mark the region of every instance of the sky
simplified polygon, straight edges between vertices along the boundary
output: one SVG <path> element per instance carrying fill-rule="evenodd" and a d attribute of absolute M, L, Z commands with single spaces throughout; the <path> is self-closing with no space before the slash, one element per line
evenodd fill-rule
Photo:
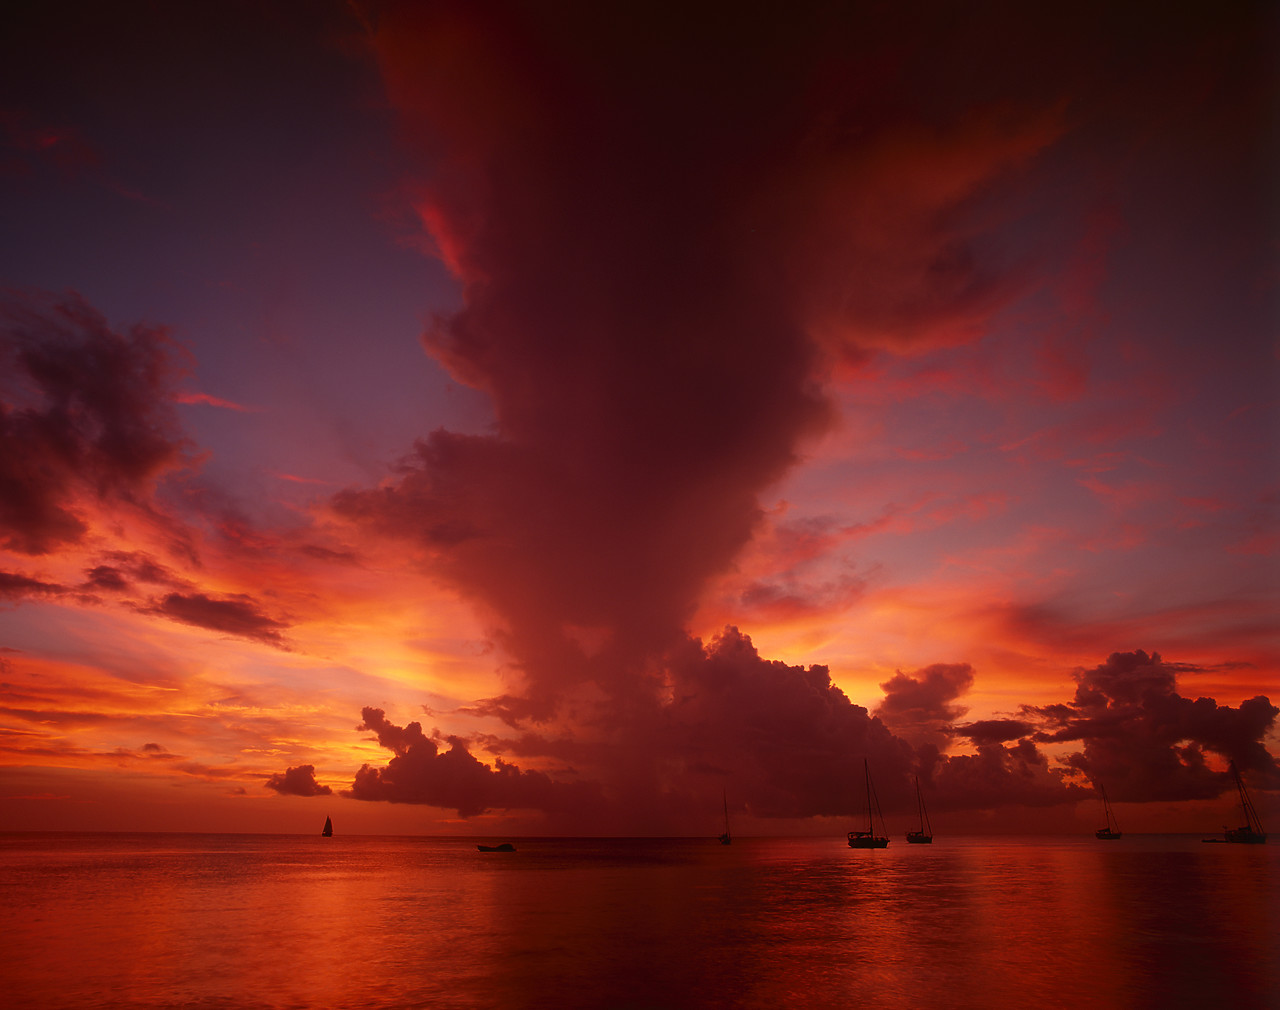
<path fill-rule="evenodd" d="M 1268 4 L 902 4 L 270 3 L 129 3 L 25 6 L 0 48 L 0 830 L 317 831 L 329 815 L 339 833 L 717 835 L 725 802 L 737 834 L 844 833 L 864 818 L 867 767 L 892 835 L 914 827 L 916 780 L 939 832 L 1085 832 L 1101 824 L 1103 787 L 1125 831 L 1216 831 L 1240 819 L 1229 761 L 1242 771 L 1265 824 L 1280 808 L 1278 496 L 1276 11 Z"/>

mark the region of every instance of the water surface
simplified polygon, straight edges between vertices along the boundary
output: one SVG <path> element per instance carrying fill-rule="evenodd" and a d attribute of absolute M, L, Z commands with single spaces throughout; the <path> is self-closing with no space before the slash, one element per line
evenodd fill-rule
<path fill-rule="evenodd" d="M 0 982 L 6 1007 L 370 1008 L 805 1007 L 1090 1007 L 1276 1006 L 1280 979 L 1280 848 L 1200 844 L 1198 836 L 1128 836 L 1114 843 L 1082 838 L 941 838 L 931 846 L 909 846 L 896 838 L 886 850 L 851 851 L 841 839 L 737 839 L 727 848 L 710 839 L 515 839 L 517 853 L 479 853 L 474 839 L 218 835 L 0 835 Z"/>

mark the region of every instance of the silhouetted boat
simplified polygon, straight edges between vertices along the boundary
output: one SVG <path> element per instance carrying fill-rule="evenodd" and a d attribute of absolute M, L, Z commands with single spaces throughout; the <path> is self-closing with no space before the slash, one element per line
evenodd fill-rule
<path fill-rule="evenodd" d="M 1203 839 L 1204 842 L 1218 842 L 1252 844 L 1264 844 L 1267 836 L 1233 760 L 1229 765 L 1229 769 L 1236 783 L 1246 824 L 1236 828 L 1224 828 L 1224 839 Z"/>
<path fill-rule="evenodd" d="M 906 839 L 908 843 L 917 844 L 931 844 L 933 839 L 931 828 L 921 794 L 917 775 L 915 782 L 920 820 L 920 826 L 919 830 L 906 832 Z"/>
<path fill-rule="evenodd" d="M 719 843 L 722 845 L 731 845 L 731 840 L 730 829 L 727 808 L 727 793 L 723 795 L 724 803 L 724 818 L 725 830 L 719 837 Z"/>
<path fill-rule="evenodd" d="M 510 843 L 504 842 L 494 846 L 482 845 L 477 846 L 478 850 L 482 852 L 512 852 L 516 851 L 514 846 Z"/>
<path fill-rule="evenodd" d="M 849 847 L 862 849 L 881 848 L 887 847 L 889 840 L 885 832 L 882 815 L 870 779 L 868 762 L 864 758 L 864 770 L 866 785 L 868 824 L 868 831 L 850 831 L 847 835 Z M 873 812 L 873 801 L 875 814 L 880 814 L 881 828 L 882 835 L 874 834 Z"/>
<path fill-rule="evenodd" d="M 1101 840 L 1117 840 L 1121 838 L 1122 834 L 1114 818 L 1104 787 L 1100 786 L 1103 798 L 1106 826 L 1095 830 L 1095 837 Z"/>
<path fill-rule="evenodd" d="M 331 819 L 327 816 L 322 832 L 322 836 L 327 837 L 331 837 L 333 834 L 333 829 Z"/>

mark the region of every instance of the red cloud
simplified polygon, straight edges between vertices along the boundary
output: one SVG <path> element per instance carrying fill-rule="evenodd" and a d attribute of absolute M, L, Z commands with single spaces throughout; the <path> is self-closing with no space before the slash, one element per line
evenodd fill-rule
<path fill-rule="evenodd" d="M 282 795 L 292 795 L 308 797 L 322 795 L 330 795 L 332 791 L 331 787 L 318 784 L 315 778 L 314 765 L 307 765 L 287 768 L 285 772 L 273 774 L 264 785 Z"/>
<path fill-rule="evenodd" d="M 705 586 L 729 566 L 761 521 L 757 495 L 789 469 L 803 440 L 827 427 L 833 414 L 821 388 L 831 353 L 859 356 L 868 348 L 969 340 L 1022 282 L 1013 272 L 1001 280 L 975 249 L 984 221 L 968 213 L 972 200 L 1022 168 L 1062 132 L 1060 104 L 1043 84 L 956 112 L 932 84 L 939 47 L 879 50 L 883 14 L 798 15 L 785 30 L 748 18 L 681 18 L 679 32 L 666 31 L 656 8 L 646 33 L 605 6 L 506 10 L 448 4 L 390 7 L 379 20 L 373 44 L 408 143 L 432 167 L 414 182 L 423 223 L 464 286 L 465 308 L 436 320 L 422 339 L 459 379 L 490 393 L 497 433 L 482 438 L 438 431 L 418 444 L 393 480 L 378 489 L 346 491 L 333 500 L 338 514 L 420 545 L 436 569 L 502 620 L 507 645 L 528 679 L 525 711 L 545 717 L 571 686 L 591 680 L 608 692 L 627 689 L 654 659 L 676 646 Z M 773 608 L 804 603 L 791 587 L 768 587 L 759 602 Z M 941 45 L 943 63 L 972 74 L 972 54 Z"/>
<path fill-rule="evenodd" d="M 450 738 L 448 751 L 441 753 L 436 741 L 424 735 L 417 721 L 400 728 L 387 720 L 383 709 L 363 708 L 363 722 L 357 729 L 375 731 L 379 744 L 395 754 L 383 769 L 365 765 L 357 772 L 351 789 L 342 794 L 356 799 L 425 804 L 456 809 L 459 816 L 472 817 L 493 809 L 527 809 L 553 813 L 586 809 L 599 803 L 594 787 L 556 782 L 539 771 L 523 771 L 499 759 L 494 768 L 475 759 L 458 738 Z"/>
<path fill-rule="evenodd" d="M 135 327 L 126 334 L 110 330 L 102 316 L 77 296 L 12 296 L 0 306 L 0 364 L 9 372 L 0 390 L 0 545 L 36 556 L 81 539 L 87 528 L 77 500 L 146 504 L 156 478 L 182 463 L 184 444 L 166 394 L 173 372 L 168 338 L 163 330 Z"/>
<path fill-rule="evenodd" d="M 889 681 L 879 685 L 887 693 L 876 711 L 880 718 L 896 732 L 918 744 L 927 742 L 942 745 L 947 739 L 947 728 L 967 710 L 963 707 L 952 703 L 972 687 L 975 673 L 969 664 L 934 664 L 910 675 L 897 671 Z"/>
<path fill-rule="evenodd" d="M 265 614 L 251 597 L 244 594 L 236 594 L 217 600 L 203 593 L 184 593 L 172 592 L 145 611 L 190 625 L 254 640 L 280 648 L 288 648 L 279 631 L 288 625 Z"/>
<path fill-rule="evenodd" d="M 1204 758 L 1207 750 L 1234 762 L 1262 788 L 1280 788 L 1280 767 L 1263 742 L 1274 726 L 1280 710 L 1262 695 L 1242 702 L 1238 708 L 1220 705 L 1212 698 L 1183 698 L 1175 687 L 1180 666 L 1164 662 L 1158 653 L 1139 651 L 1112 654 L 1105 663 L 1090 670 L 1078 670 L 1076 695 L 1069 703 L 1026 709 L 1026 714 L 1039 722 L 1038 740 L 1049 742 L 1080 741 L 1084 749 L 1069 756 L 1069 764 L 1096 782 L 1105 782 L 1110 796 L 1122 800 L 1175 800 L 1214 797 L 1231 786 L 1226 773 L 1209 768 Z"/>

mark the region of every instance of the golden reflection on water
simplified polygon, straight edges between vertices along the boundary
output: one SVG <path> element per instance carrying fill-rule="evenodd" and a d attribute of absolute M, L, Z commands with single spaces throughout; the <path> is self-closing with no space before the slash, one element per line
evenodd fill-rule
<path fill-rule="evenodd" d="M 0 974 L 10 1007 L 775 1007 L 1028 1006 L 1051 1007 L 1216 1006 L 1240 999 L 1264 1006 L 1277 990 L 1278 862 L 1274 847 L 1199 846 L 1197 839 L 1155 836 L 1101 844 L 1092 839 L 941 839 L 929 848 L 892 843 L 888 850 L 851 851 L 840 839 L 738 839 L 728 848 L 707 840 L 524 840 L 515 854 L 481 854 L 466 840 L 215 836 L 48 836 L 37 841 L 0 835 L 0 941 L 7 953 Z"/>

